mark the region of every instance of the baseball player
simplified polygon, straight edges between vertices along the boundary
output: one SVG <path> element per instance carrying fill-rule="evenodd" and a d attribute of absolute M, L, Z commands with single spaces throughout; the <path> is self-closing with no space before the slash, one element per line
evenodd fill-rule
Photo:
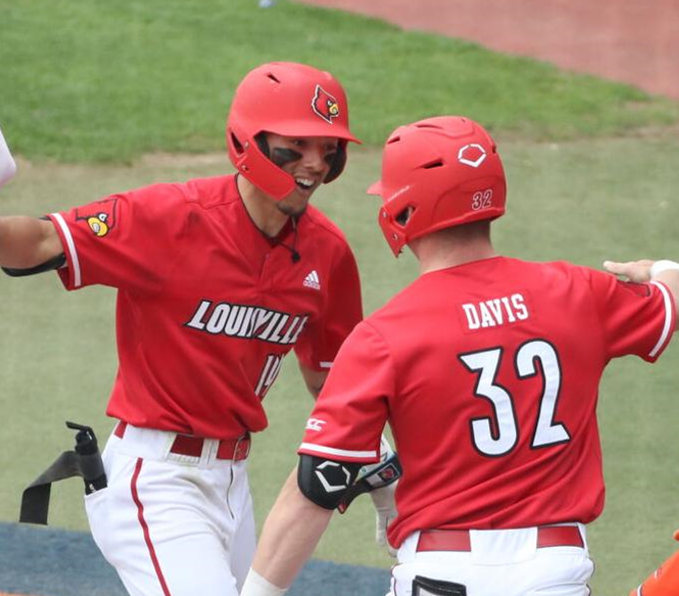
<path fill-rule="evenodd" d="M 0 129 L 0 188 L 13 177 L 16 171 L 16 165 L 9 148 Z"/>
<path fill-rule="evenodd" d="M 310 392 L 317 395 L 342 341 L 362 317 L 359 278 L 355 260 L 342 232 L 318 210 L 307 204 L 318 187 L 337 178 L 344 170 L 348 142 L 358 142 L 349 129 L 347 100 L 342 86 L 331 74 L 298 63 L 269 63 L 249 71 L 236 90 L 225 130 L 229 156 L 238 173 L 177 184 L 158 184 L 118 194 L 42 218 L 0 217 L 0 263 L 10 275 L 27 275 L 55 268 L 68 291 L 100 283 L 117 289 L 116 325 L 119 367 L 106 412 L 118 421 L 102 455 L 109 486 L 84 497 L 93 538 L 132 596 L 169 595 L 235 596 L 245 577 L 255 546 L 255 527 L 246 469 L 251 434 L 268 426 L 262 401 L 277 377 L 284 356 L 293 349 Z"/>
<path fill-rule="evenodd" d="M 491 243 L 490 221 L 505 214 L 506 178 L 494 141 L 480 125 L 464 117 L 434 117 L 395 129 L 384 147 L 382 178 L 369 191 L 383 196 L 378 221 L 395 256 L 407 245 L 419 260 L 421 276 L 382 308 L 358 325 L 343 345 L 311 415 L 299 452 L 299 467 L 288 480 L 266 522 L 254 562 L 241 596 L 282 595 L 312 550 L 358 467 L 377 458 L 381 430 L 389 421 L 404 472 L 395 494 L 398 515 L 388 530 L 389 542 L 398 549 L 398 564 L 393 568 L 390 596 L 538 596 L 586 596 L 593 565 L 588 554 L 585 526 L 600 514 L 604 501 L 601 455 L 595 412 L 599 380 L 610 359 L 632 353 L 652 363 L 661 355 L 674 331 L 679 285 L 679 264 L 670 261 L 606 263 L 607 269 L 632 281 L 620 281 L 613 275 L 563 262 L 533 263 L 497 255 Z"/>

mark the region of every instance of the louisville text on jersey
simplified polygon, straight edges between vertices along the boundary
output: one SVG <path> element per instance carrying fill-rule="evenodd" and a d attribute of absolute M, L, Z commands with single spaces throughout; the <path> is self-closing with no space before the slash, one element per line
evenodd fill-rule
<path fill-rule="evenodd" d="M 209 300 L 202 300 L 189 321 L 185 325 L 189 327 L 215 335 L 220 334 L 247 339 L 256 339 L 272 343 L 286 345 L 294 344 L 304 328 L 309 318 L 309 314 L 298 314 L 294 315 L 257 306 L 236 304 L 225 302 L 214 303 Z"/>

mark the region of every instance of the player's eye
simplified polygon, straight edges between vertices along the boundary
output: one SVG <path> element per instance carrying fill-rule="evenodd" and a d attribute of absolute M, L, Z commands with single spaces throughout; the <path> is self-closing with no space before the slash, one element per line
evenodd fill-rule
<path fill-rule="evenodd" d="M 275 147 L 271 153 L 271 159 L 277 166 L 282 167 L 289 163 L 297 161 L 302 158 L 302 154 L 289 148 Z"/>

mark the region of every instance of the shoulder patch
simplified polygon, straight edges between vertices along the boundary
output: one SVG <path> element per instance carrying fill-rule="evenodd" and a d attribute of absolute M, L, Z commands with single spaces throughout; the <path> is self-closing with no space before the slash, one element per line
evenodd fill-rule
<path fill-rule="evenodd" d="M 98 237 L 106 237 L 115 226 L 117 218 L 116 216 L 117 198 L 109 198 L 98 202 L 89 204 L 85 207 L 77 208 L 75 214 L 76 221 L 84 221 L 88 226 L 94 235 Z"/>

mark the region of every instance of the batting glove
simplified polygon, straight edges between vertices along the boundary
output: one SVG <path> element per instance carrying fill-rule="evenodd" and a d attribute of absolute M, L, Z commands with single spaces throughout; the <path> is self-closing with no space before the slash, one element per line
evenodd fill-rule
<path fill-rule="evenodd" d="M 391 557 L 396 557 L 397 551 L 389 543 L 387 537 L 387 530 L 390 523 L 396 518 L 397 514 L 395 503 L 395 492 L 398 480 L 386 486 L 375 490 L 370 493 L 376 512 L 376 541 L 379 546 L 386 546 Z"/>

